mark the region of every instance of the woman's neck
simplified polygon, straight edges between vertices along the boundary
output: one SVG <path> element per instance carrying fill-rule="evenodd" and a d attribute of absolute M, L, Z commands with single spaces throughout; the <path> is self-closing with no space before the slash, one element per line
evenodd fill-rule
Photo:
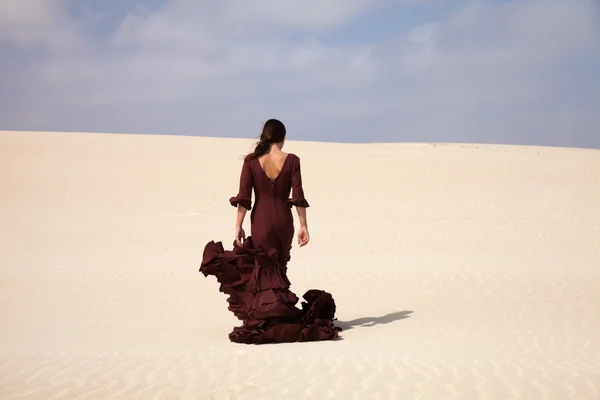
<path fill-rule="evenodd" d="M 282 152 L 278 144 L 276 143 L 272 143 L 269 150 L 267 153 L 272 154 L 278 154 L 282 153 Z"/>

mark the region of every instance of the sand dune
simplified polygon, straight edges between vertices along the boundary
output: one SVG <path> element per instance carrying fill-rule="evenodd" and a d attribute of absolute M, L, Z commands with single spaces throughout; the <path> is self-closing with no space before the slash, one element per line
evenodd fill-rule
<path fill-rule="evenodd" d="M 204 243 L 215 239 L 230 247 L 234 231 L 235 210 L 226 201 L 236 192 L 241 157 L 251 147 L 251 140 L 186 137 L 0 131 L 0 399 L 281 399 L 284 394 L 294 399 L 600 399 L 600 150 L 461 144 L 327 144 L 289 141 L 285 149 L 302 157 L 305 193 L 311 204 L 308 215 L 312 241 L 305 249 L 293 248 L 289 272 L 293 290 L 299 294 L 313 287 L 329 290 L 335 297 L 343 339 L 335 342 L 249 346 L 230 343 L 226 335 L 236 323 L 214 281 L 198 273 Z"/>

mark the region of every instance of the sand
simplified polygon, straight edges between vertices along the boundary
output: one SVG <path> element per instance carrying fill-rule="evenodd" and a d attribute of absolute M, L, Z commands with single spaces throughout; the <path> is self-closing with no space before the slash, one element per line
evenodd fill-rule
<path fill-rule="evenodd" d="M 229 342 L 227 335 L 237 321 L 230 312 L 215 280 L 198 272 L 204 244 L 219 239 L 229 248 L 234 237 L 235 210 L 227 200 L 236 193 L 242 156 L 251 146 L 252 140 L 146 135 L 0 131 L 0 399 L 282 399 L 284 395 L 294 399 L 600 399 L 600 150 L 467 144 L 336 144 L 289 141 L 284 149 L 301 156 L 312 243 L 301 249 L 294 245 L 289 270 L 293 290 L 299 295 L 312 287 L 328 290 L 335 296 L 342 339 L 334 342 L 249 346 Z"/>

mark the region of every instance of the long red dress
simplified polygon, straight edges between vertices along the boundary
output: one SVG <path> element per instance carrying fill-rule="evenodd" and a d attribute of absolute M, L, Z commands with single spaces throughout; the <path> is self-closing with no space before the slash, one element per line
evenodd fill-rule
<path fill-rule="evenodd" d="M 214 275 L 220 284 L 220 291 L 228 295 L 229 310 L 243 323 L 229 334 L 230 341 L 251 344 L 324 340 L 337 338 L 339 329 L 332 324 L 336 307 L 332 296 L 325 291 L 313 289 L 306 292 L 300 309 L 296 307 L 299 298 L 289 290 L 290 284 L 286 273 L 294 234 L 292 206 L 309 207 L 303 192 L 299 157 L 288 153 L 279 175 L 271 181 L 256 158 L 243 163 L 238 194 L 230 199 L 230 204 L 236 207 L 240 205 L 250 210 L 251 234 L 244 242 L 242 248 L 233 241 L 233 250 L 225 251 L 221 242 L 210 241 L 205 247 L 200 270 L 205 276 Z M 252 189 L 255 193 L 255 205 L 252 209 Z"/>

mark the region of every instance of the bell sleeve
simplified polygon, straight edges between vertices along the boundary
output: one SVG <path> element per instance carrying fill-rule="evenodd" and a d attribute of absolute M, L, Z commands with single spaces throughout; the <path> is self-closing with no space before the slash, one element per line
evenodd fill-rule
<path fill-rule="evenodd" d="M 241 174 L 240 178 L 239 189 L 237 196 L 231 197 L 229 201 L 232 206 L 236 207 L 239 205 L 247 209 L 247 210 L 251 210 L 252 202 L 252 192 L 254 184 L 253 179 L 253 175 L 252 170 L 248 162 L 244 161 L 242 168 Z"/>
<path fill-rule="evenodd" d="M 292 194 L 291 198 L 287 200 L 287 203 L 290 208 L 293 206 L 300 207 L 309 207 L 309 204 L 305 198 L 302 183 L 300 160 L 297 156 L 293 165 L 291 178 L 292 182 L 291 194 Z"/>

